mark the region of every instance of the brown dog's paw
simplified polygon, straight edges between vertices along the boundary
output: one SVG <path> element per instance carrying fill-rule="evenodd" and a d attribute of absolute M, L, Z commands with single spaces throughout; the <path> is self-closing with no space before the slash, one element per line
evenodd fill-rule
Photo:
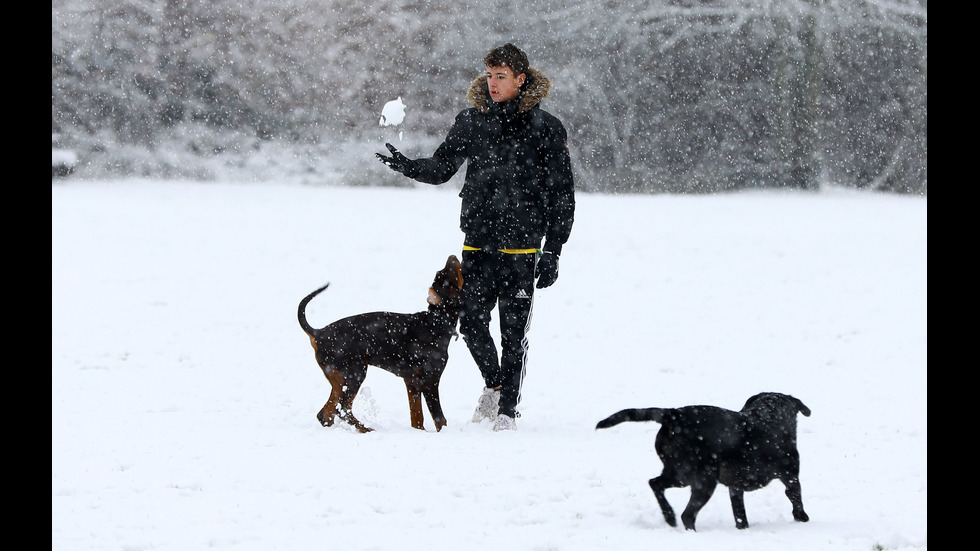
<path fill-rule="evenodd" d="M 334 421 L 332 416 L 328 417 L 325 417 L 322 410 L 316 414 L 317 421 L 324 427 L 332 426 Z"/>
<path fill-rule="evenodd" d="M 362 424 L 356 420 L 348 420 L 348 423 L 358 431 L 361 433 L 373 432 L 373 429 Z"/>
<path fill-rule="evenodd" d="M 340 416 L 352 427 L 361 433 L 368 433 L 374 430 L 364 425 L 357 419 L 353 416 L 352 412 L 348 411 Z"/>

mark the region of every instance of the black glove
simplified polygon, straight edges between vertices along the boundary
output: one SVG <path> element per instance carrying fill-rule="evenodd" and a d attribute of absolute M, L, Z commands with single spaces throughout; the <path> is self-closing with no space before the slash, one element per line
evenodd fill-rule
<path fill-rule="evenodd" d="M 536 288 L 545 288 L 550 286 L 558 279 L 558 263 L 559 255 L 549 251 L 544 251 L 542 255 L 539 259 L 535 268 L 535 276 L 537 279 Z"/>
<path fill-rule="evenodd" d="M 407 176 L 412 177 L 417 174 L 417 163 L 409 159 L 402 154 L 393 146 L 389 143 L 385 143 L 387 149 L 393 154 L 390 158 L 379 153 L 375 153 L 379 160 L 390 168 Z"/>

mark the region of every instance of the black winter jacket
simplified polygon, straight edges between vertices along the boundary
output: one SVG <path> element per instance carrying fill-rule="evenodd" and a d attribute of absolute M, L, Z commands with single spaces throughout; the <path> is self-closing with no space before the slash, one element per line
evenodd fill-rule
<path fill-rule="evenodd" d="M 430 158 L 416 159 L 415 168 L 409 175 L 422 183 L 443 184 L 456 173 L 464 161 L 468 161 L 465 179 L 460 195 L 462 199 L 460 226 L 465 235 L 464 245 L 481 248 L 504 249 L 539 248 L 544 237 L 544 249 L 559 254 L 571 231 L 574 212 L 574 186 L 565 128 L 557 118 L 540 108 L 539 101 L 548 95 L 550 81 L 540 72 L 532 68 L 528 72 L 521 94 L 516 99 L 498 104 L 489 98 L 485 75 L 473 80 L 466 97 L 475 106 L 459 112 L 445 140 Z"/>

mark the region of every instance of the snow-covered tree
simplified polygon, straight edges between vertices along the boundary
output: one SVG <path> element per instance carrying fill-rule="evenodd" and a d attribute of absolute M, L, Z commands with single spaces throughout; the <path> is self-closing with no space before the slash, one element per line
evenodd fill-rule
<path fill-rule="evenodd" d="M 904 192 L 926 193 L 927 10 L 925 0 L 589 0 L 569 5 L 551 0 L 491 0 L 471 7 L 449 0 L 52 0 L 52 132 L 73 138 L 82 148 L 144 147 L 173 149 L 173 142 L 201 156 L 260 148 L 267 140 L 283 140 L 304 147 L 335 149 L 338 142 L 377 139 L 377 118 L 383 103 L 401 96 L 410 109 L 406 122 L 418 154 L 428 154 L 466 103 L 465 88 L 483 70 L 481 59 L 489 48 L 511 40 L 529 52 L 532 64 L 550 76 L 554 88 L 543 106 L 565 121 L 580 188 L 622 192 L 702 192 L 759 187 L 816 188 L 823 182 Z"/>

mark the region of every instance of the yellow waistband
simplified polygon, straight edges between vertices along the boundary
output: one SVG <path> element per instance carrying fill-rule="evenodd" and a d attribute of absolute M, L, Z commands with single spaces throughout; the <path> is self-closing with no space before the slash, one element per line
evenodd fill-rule
<path fill-rule="evenodd" d="M 538 253 L 540 249 L 534 248 L 529 248 L 525 249 L 498 249 L 498 251 L 507 254 L 531 254 Z M 480 248 L 469 246 L 464 245 L 463 248 L 464 251 L 476 251 L 481 250 Z"/>

